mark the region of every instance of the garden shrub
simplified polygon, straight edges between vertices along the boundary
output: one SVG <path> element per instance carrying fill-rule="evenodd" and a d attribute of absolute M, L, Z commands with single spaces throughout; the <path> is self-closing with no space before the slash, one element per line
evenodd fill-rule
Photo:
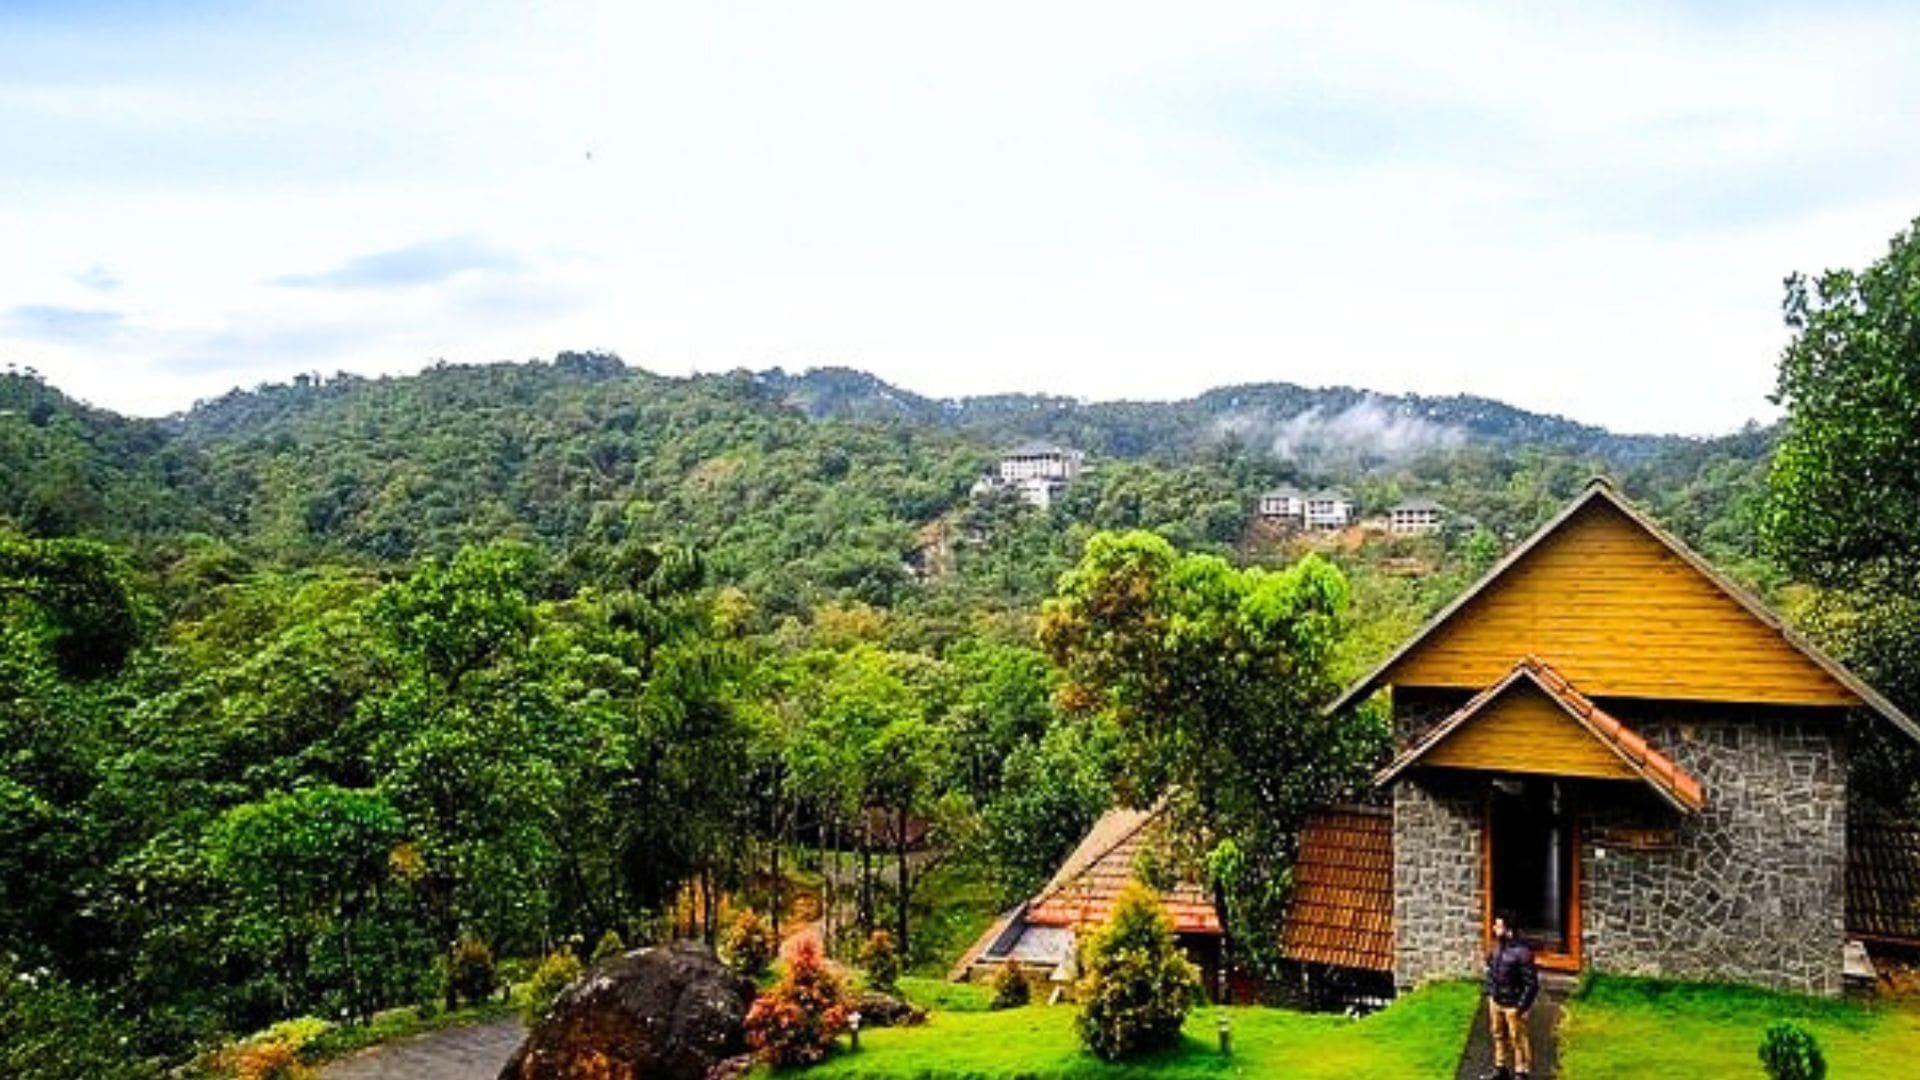
<path fill-rule="evenodd" d="M 531 1028 L 541 1020 L 562 992 L 578 978 L 584 969 L 583 965 L 570 948 L 562 946 L 549 953 L 530 978 L 519 990 L 519 1010 L 527 1026 Z"/>
<path fill-rule="evenodd" d="M 301 1061 L 298 1048 L 288 1042 L 277 1039 L 263 1039 L 233 1047 L 221 1055 L 220 1066 L 224 1074 L 235 1080 L 311 1080 L 316 1074 Z"/>
<path fill-rule="evenodd" d="M 590 963 L 597 963 L 610 958 L 623 955 L 628 951 L 625 942 L 616 930 L 608 929 L 598 941 L 590 957 Z"/>
<path fill-rule="evenodd" d="M 1103 1060 L 1116 1060 L 1174 1045 L 1180 1037 L 1181 1026 L 1197 995 L 1199 973 L 1175 945 L 1171 921 L 1153 891 L 1134 881 L 1117 898 L 1110 921 L 1084 941 L 1081 959 L 1082 976 L 1075 987 L 1081 1006 L 1075 1026 L 1085 1047 Z"/>
<path fill-rule="evenodd" d="M 861 947 L 859 959 L 866 972 L 869 985 L 880 990 L 891 992 L 896 988 L 901 971 L 901 961 L 895 941 L 891 933 L 884 929 L 876 929 Z"/>
<path fill-rule="evenodd" d="M 1009 958 L 994 974 L 992 982 L 993 995 L 990 1007 L 995 1010 L 1020 1007 L 1030 1004 L 1031 989 L 1028 979 L 1016 960 Z"/>
<path fill-rule="evenodd" d="M 827 966 L 817 947 L 809 940 L 796 949 L 779 981 L 755 1000 L 746 1017 L 747 1043 L 762 1061 L 777 1067 L 813 1064 L 822 1060 L 832 1051 L 835 1039 L 849 1027 L 849 992 L 841 978 Z"/>
<path fill-rule="evenodd" d="M 1759 1051 L 1760 1060 L 1771 1080 L 1823 1080 L 1827 1071 L 1825 1060 L 1816 1040 L 1810 1032 L 1790 1021 L 1779 1021 L 1766 1028 Z"/>
<path fill-rule="evenodd" d="M 448 987 L 450 997 L 472 1005 L 488 1000 L 498 985 L 498 976 L 492 950 L 485 942 L 469 938 L 460 941 L 453 951 L 448 967 Z"/>
<path fill-rule="evenodd" d="M 108 1011 L 94 995 L 64 983 L 46 972 L 15 972 L 0 963 L 0 1077 L 32 1077 L 36 1080 L 154 1080 L 160 1073 L 141 1060 L 134 1049 L 133 1030 Z"/>
<path fill-rule="evenodd" d="M 779 942 L 770 925 L 756 913 L 750 910 L 742 910 L 726 928 L 721 941 L 721 955 L 731 970 L 749 977 L 756 977 L 765 972 L 778 952 Z"/>

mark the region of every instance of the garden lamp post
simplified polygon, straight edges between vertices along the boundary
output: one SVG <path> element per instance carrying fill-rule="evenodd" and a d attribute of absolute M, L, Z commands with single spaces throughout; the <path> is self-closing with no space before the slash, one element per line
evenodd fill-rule
<path fill-rule="evenodd" d="M 859 1035 L 862 1017 L 860 1011 L 854 1011 L 849 1014 L 848 1019 L 850 1027 L 850 1050 L 857 1052 L 859 1048 Z"/>
<path fill-rule="evenodd" d="M 1224 1056 L 1231 1056 L 1230 1014 L 1225 1006 L 1221 1006 L 1217 1012 L 1217 1028 L 1220 1053 Z"/>

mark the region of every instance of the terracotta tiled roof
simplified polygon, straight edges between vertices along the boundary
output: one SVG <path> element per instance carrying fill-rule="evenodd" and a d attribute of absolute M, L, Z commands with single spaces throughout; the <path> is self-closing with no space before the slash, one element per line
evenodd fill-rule
<path fill-rule="evenodd" d="M 1522 658 L 1507 676 L 1478 694 L 1403 753 L 1376 777 L 1377 783 L 1389 783 L 1521 680 L 1528 680 L 1611 750 L 1677 809 L 1696 813 L 1705 805 L 1704 789 L 1697 780 L 1660 752 L 1649 746 L 1645 739 L 1593 703 L 1542 660 L 1531 656 Z"/>
<path fill-rule="evenodd" d="M 1282 954 L 1292 960 L 1379 971 L 1391 971 L 1394 951 L 1391 812 L 1381 808 L 1333 807 L 1315 814 L 1304 828 L 1295 869 L 1295 889 L 1282 935 Z"/>
<path fill-rule="evenodd" d="M 1868 938 L 1920 944 L 1920 823 L 1908 821 L 1848 821 L 1846 922 L 1848 933 Z"/>
<path fill-rule="evenodd" d="M 1052 882 L 1031 901 L 1025 919 L 1030 924 L 1074 927 L 1104 924 L 1120 891 L 1137 876 L 1137 862 L 1143 847 L 1166 844 L 1164 808 L 1149 810 L 1113 809 L 1102 817 L 1066 860 Z M 1159 897 L 1170 915 L 1177 934 L 1220 934 L 1218 919 L 1210 897 L 1199 884 L 1182 880 Z"/>

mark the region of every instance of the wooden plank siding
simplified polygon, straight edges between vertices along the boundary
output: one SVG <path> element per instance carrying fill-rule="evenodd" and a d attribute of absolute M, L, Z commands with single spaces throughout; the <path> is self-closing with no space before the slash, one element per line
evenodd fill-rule
<path fill-rule="evenodd" d="M 1387 669 L 1379 680 L 1393 685 L 1479 689 L 1500 680 L 1521 656 L 1538 655 L 1589 696 L 1828 706 L 1858 706 L 1862 699 L 1608 500 L 1592 499 Z"/>
<path fill-rule="evenodd" d="M 1638 781 L 1639 774 L 1536 686 L 1524 680 L 1514 685 L 1462 726 L 1445 737 L 1422 757 L 1421 764 L 1483 770 Z"/>

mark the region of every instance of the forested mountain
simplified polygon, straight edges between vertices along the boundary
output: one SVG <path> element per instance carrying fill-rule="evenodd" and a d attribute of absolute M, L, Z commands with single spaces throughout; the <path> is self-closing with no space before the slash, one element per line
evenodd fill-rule
<path fill-rule="evenodd" d="M 1244 540 L 1254 496 L 1273 482 L 1346 485 L 1370 511 L 1412 494 L 1435 497 L 1503 543 L 1528 530 L 1594 472 L 1610 471 L 1693 538 L 1733 559 L 1749 557 L 1751 528 L 1712 529 L 1738 516 L 1772 441 L 1764 430 L 1714 440 L 1622 435 L 1476 398 L 1418 398 L 1276 384 L 1223 388 L 1188 401 L 1091 403 L 1020 394 L 937 402 L 846 369 L 666 378 L 628 367 L 610 355 L 563 353 L 551 362 L 435 367 L 414 376 L 373 379 L 344 375 L 234 391 L 164 421 L 130 420 L 80 405 L 28 375 L 0 375 L 0 514 L 29 536 L 85 535 L 142 543 L 203 534 L 270 560 L 393 566 L 494 538 L 517 538 L 559 551 L 629 540 L 684 542 L 705 551 L 719 579 L 745 588 L 764 611 L 797 613 L 825 597 L 847 597 L 881 605 L 990 597 L 1019 604 L 1042 594 L 1092 530 L 1155 528 L 1183 545 L 1224 550 Z M 969 486 L 1007 444 L 1047 437 L 1087 451 L 1092 466 L 1052 511 L 1034 511 L 1010 499 L 970 497 Z"/>

